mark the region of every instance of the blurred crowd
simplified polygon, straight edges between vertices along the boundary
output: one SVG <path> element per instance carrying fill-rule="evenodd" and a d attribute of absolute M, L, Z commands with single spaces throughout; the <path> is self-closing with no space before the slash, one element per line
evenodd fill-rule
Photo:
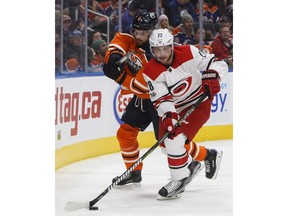
<path fill-rule="evenodd" d="M 202 0 L 201 5 L 203 5 L 203 16 L 200 15 L 200 9 L 199 4 L 201 0 L 115 0 L 88 0 L 87 4 L 84 0 L 55 0 L 55 70 L 56 74 L 62 72 L 72 73 L 77 72 L 101 72 L 105 54 L 108 48 L 109 42 L 117 32 L 130 33 L 130 27 L 134 15 L 138 9 L 145 9 L 156 12 L 156 5 L 160 5 L 158 9 L 159 13 L 157 28 L 167 28 L 174 36 L 174 42 L 180 45 L 190 44 L 202 49 L 203 52 L 212 53 L 217 57 L 225 60 L 230 68 L 233 68 L 233 0 Z M 203 23 L 202 34 L 200 28 L 199 21 L 201 16 Z M 85 14 L 86 4 L 88 9 Z"/>

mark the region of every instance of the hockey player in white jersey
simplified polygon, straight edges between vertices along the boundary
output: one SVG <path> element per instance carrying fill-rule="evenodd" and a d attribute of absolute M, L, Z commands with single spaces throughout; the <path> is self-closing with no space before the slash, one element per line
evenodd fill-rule
<path fill-rule="evenodd" d="M 220 91 L 220 82 L 224 74 L 228 72 L 228 67 L 226 63 L 220 59 L 215 58 L 214 54 L 205 54 L 200 51 L 194 46 L 189 45 L 177 46 L 173 46 L 173 35 L 166 29 L 158 29 L 154 30 L 149 40 L 151 52 L 154 57 L 145 65 L 143 74 L 149 88 L 150 94 L 150 98 L 154 105 L 160 118 L 159 127 L 159 137 L 169 131 L 169 136 L 161 146 L 167 154 L 169 168 L 172 180 L 160 189 L 158 199 L 163 199 L 178 198 L 185 191 L 185 187 L 191 180 L 192 175 L 190 166 L 193 164 L 193 160 L 200 162 L 204 160 L 206 177 L 209 179 L 216 179 L 222 156 L 222 151 L 218 151 L 214 149 L 207 149 L 206 147 L 196 144 L 193 139 L 201 128 L 209 119 L 211 110 L 211 105 L 214 95 Z M 175 124 L 194 103 L 203 95 L 204 91 L 209 91 L 209 95 L 179 127 L 173 128 Z"/>

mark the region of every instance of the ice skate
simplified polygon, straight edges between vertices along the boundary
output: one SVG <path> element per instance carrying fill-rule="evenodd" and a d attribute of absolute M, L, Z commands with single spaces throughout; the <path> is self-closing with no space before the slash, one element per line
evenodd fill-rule
<path fill-rule="evenodd" d="M 205 165 L 205 168 L 206 178 L 211 179 L 213 180 L 217 178 L 218 173 L 222 157 L 223 152 L 221 151 L 219 151 L 219 152 L 214 149 L 207 149 L 207 155 L 204 161 Z"/>
<path fill-rule="evenodd" d="M 135 170 L 137 171 L 132 171 L 132 172 L 125 176 L 124 177 L 117 185 L 117 186 L 121 186 L 134 184 L 138 184 L 142 181 L 141 170 Z M 116 182 L 117 180 L 120 176 L 118 176 L 112 179 L 112 183 Z"/>
<path fill-rule="evenodd" d="M 192 161 L 189 165 L 188 168 L 190 171 L 190 173 L 186 180 L 185 185 L 185 186 L 189 184 L 200 172 L 204 167 L 200 162 L 196 161 Z"/>
<path fill-rule="evenodd" d="M 173 179 L 160 189 L 158 193 L 159 194 L 157 198 L 159 200 L 176 199 L 181 197 L 181 192 L 182 194 L 185 190 L 185 187 L 187 178 L 185 178 L 181 180 L 175 180 Z"/>

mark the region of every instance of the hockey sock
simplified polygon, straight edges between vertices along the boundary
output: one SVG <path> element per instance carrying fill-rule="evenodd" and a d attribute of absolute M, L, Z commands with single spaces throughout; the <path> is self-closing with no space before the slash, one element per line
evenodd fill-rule
<path fill-rule="evenodd" d="M 119 142 L 121 151 L 122 157 L 127 169 L 135 163 L 139 158 L 140 151 L 139 146 L 139 144 L 137 140 L 137 136 L 139 132 L 139 129 L 131 126 L 125 123 L 121 125 L 117 132 L 117 138 Z M 141 170 L 143 165 L 141 162 L 134 170 Z"/>
<path fill-rule="evenodd" d="M 199 145 L 196 143 L 192 141 L 189 143 L 185 144 L 185 147 L 187 151 L 192 157 L 194 160 L 199 161 L 203 161 L 205 158 L 207 154 L 207 149 L 203 146 Z"/>

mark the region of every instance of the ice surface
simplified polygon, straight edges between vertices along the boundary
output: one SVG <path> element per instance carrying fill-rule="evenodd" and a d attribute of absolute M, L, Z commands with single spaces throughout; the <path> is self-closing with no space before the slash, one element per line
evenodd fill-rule
<path fill-rule="evenodd" d="M 161 187 L 167 183 L 170 176 L 167 164 L 167 159 L 158 148 L 145 159 L 142 174 L 143 179 L 140 187 L 130 186 L 120 189 L 114 188 L 107 193 L 95 206 L 99 207 L 99 211 L 81 210 L 70 212 L 65 212 L 65 204 L 68 202 L 88 202 L 94 199 L 106 189 L 111 183 L 112 178 L 123 173 L 125 169 L 120 153 L 105 155 L 71 164 L 58 170 L 55 175 L 55 208 L 56 216 L 85 216 L 96 215 L 100 216 L 117 215 L 131 215 L 135 216 L 150 215 L 163 215 L 167 216 L 171 215 L 216 216 L 233 216 L 233 149 L 232 140 L 222 140 L 220 141 L 210 141 L 198 143 L 209 148 L 214 148 L 223 150 L 223 156 L 221 166 L 216 180 L 212 180 L 206 179 L 204 170 L 187 186 L 185 191 L 180 199 L 160 201 L 156 199 L 158 191 Z M 141 154 L 145 153 L 148 149 L 141 149 Z"/>

